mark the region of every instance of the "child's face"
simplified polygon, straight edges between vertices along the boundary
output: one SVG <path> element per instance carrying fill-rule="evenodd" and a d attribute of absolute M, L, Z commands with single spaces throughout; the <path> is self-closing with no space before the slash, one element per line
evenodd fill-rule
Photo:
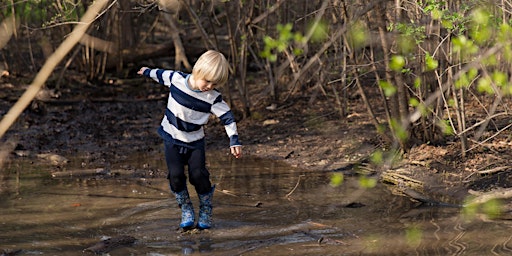
<path fill-rule="evenodd" d="M 213 90 L 216 86 L 217 85 L 208 80 L 204 79 L 195 79 L 195 84 L 194 89 L 195 89 L 199 90 L 203 92 Z"/>

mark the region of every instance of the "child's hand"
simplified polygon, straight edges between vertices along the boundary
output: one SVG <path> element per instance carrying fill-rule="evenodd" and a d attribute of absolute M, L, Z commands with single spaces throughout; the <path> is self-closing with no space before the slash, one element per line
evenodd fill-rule
<path fill-rule="evenodd" d="M 140 68 L 140 70 L 136 73 L 139 75 L 143 75 L 144 71 L 149 68 L 147 67 L 144 67 Z"/>
<path fill-rule="evenodd" d="M 240 146 L 234 146 L 230 148 L 231 150 L 231 154 L 236 158 L 240 158 L 242 155 L 242 147 Z"/>

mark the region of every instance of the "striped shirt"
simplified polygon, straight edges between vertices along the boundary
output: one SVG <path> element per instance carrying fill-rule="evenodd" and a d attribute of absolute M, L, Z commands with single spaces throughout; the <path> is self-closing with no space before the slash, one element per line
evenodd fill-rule
<path fill-rule="evenodd" d="M 212 113 L 219 118 L 221 123 L 225 128 L 227 134 L 230 139 L 230 146 L 241 146 L 238 136 L 236 123 L 232 112 L 227 104 L 223 99 L 219 91 L 213 90 L 203 92 L 197 91 L 191 89 L 188 82 L 190 75 L 179 71 L 156 69 L 146 69 L 143 74 L 165 86 L 169 87 L 170 91 L 168 99 L 167 107 L 158 132 L 161 137 L 178 145 L 194 148 L 204 146 L 204 127 Z"/>

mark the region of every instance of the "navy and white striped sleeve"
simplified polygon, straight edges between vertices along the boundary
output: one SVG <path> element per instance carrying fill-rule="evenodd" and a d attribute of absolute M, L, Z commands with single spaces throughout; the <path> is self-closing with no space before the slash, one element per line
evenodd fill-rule
<path fill-rule="evenodd" d="M 222 96 L 219 96 L 212 106 L 212 113 L 217 116 L 220 120 L 221 124 L 224 125 L 227 134 L 230 139 L 230 147 L 237 146 L 241 146 L 238 135 L 236 123 L 234 116 L 232 112 L 226 102 L 222 100 Z"/>
<path fill-rule="evenodd" d="M 150 78 L 151 78 L 161 84 L 170 87 L 173 75 L 174 75 L 174 71 L 173 70 L 153 69 L 146 69 L 142 74 Z"/>

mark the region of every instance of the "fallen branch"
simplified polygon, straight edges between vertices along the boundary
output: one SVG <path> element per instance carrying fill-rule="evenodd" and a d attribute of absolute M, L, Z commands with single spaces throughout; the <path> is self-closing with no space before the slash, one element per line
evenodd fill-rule
<path fill-rule="evenodd" d="M 511 166 L 499 166 L 501 167 L 497 167 L 486 170 L 476 172 L 479 174 L 491 174 L 502 171 L 509 169 L 512 169 Z"/>
<path fill-rule="evenodd" d="M 473 194 L 477 194 L 477 196 L 464 205 L 466 206 L 469 205 L 482 204 L 494 199 L 507 199 L 512 198 L 512 188 L 508 188 L 510 189 L 500 189 L 482 193 L 471 193 Z"/>

